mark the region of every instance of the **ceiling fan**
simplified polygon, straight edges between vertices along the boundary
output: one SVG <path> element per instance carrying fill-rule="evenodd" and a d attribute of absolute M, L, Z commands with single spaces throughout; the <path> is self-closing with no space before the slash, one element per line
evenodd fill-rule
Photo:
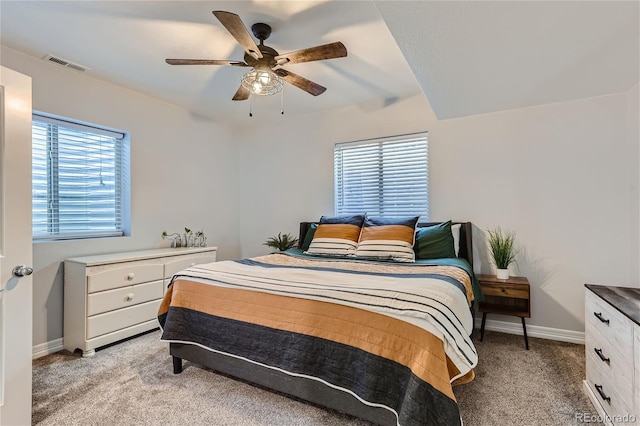
<path fill-rule="evenodd" d="M 274 48 L 264 45 L 264 41 L 271 35 L 271 27 L 264 23 L 256 23 L 250 28 L 260 44 L 256 45 L 240 17 L 234 13 L 223 11 L 212 11 L 215 16 L 240 45 L 245 52 L 243 61 L 192 59 L 165 59 L 169 65 L 227 65 L 241 67 L 253 67 L 251 71 L 243 76 L 242 82 L 232 99 L 237 100 L 247 100 L 251 94 L 270 95 L 278 92 L 282 89 L 283 80 L 315 96 L 325 93 L 326 88 L 301 76 L 281 68 L 285 65 L 343 57 L 347 57 L 347 50 L 341 42 L 336 42 L 304 49 L 280 55 Z"/>

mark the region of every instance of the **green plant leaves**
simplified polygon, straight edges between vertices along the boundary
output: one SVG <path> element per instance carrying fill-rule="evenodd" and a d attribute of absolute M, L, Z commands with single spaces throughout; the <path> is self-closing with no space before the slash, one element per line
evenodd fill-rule
<path fill-rule="evenodd" d="M 488 230 L 489 237 L 488 242 L 494 262 L 497 268 L 502 269 L 507 269 L 510 264 L 515 262 L 518 251 L 515 246 L 515 232 L 503 232 L 499 227 L 494 230 Z"/>
<path fill-rule="evenodd" d="M 295 247 L 298 243 L 298 239 L 288 233 L 283 235 L 280 231 L 277 236 L 270 237 L 263 245 L 282 251 Z"/>

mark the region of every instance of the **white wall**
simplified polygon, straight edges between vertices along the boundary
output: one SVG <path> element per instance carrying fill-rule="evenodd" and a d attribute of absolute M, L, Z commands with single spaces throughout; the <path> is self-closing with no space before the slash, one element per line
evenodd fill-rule
<path fill-rule="evenodd" d="M 628 286 L 638 286 L 631 272 L 638 269 L 638 258 L 629 256 L 629 248 L 636 237 L 629 232 L 632 220 L 631 209 L 629 172 L 632 167 L 638 168 L 637 158 L 632 164 L 627 136 L 627 99 L 625 93 L 442 121 L 433 130 L 432 139 L 437 142 L 432 147 L 432 211 L 441 218 L 459 214 L 469 218 L 481 231 L 499 226 L 515 231 L 523 252 L 514 271 L 529 278 L 531 284 L 532 316 L 530 323 L 542 326 L 583 332 L 584 310 L 584 283 Z M 493 271 L 485 258 L 481 269 L 487 273 Z M 463 172 L 458 178 L 453 166 L 455 160 Z M 457 193 L 464 197 L 450 197 Z"/>
<path fill-rule="evenodd" d="M 528 276 L 532 287 L 532 317 L 529 324 L 575 331 L 584 331 L 584 283 L 637 286 L 638 257 L 630 254 L 629 248 L 638 245 L 638 232 L 631 233 L 632 223 L 638 224 L 637 201 L 638 142 L 636 117 L 636 136 L 629 136 L 629 105 L 634 94 L 619 94 L 441 121 L 435 119 L 426 100 L 420 95 L 385 106 L 354 107 L 301 118 L 285 119 L 245 133 L 241 144 L 240 207 L 242 256 L 251 256 L 268 252 L 261 244 L 267 237 L 281 231 L 296 233 L 298 221 L 312 220 L 333 212 L 333 181 L 332 162 L 333 144 L 339 142 L 425 130 L 429 130 L 430 152 L 430 189 L 432 220 L 467 220 L 475 223 L 476 269 L 489 273 L 494 272 L 486 257 L 484 230 L 499 227 L 515 231 L 523 252 L 513 273 Z M 498 317 L 506 322 L 515 320 L 508 317 Z"/>
<path fill-rule="evenodd" d="M 297 235 L 299 222 L 309 220 L 318 220 L 320 215 L 333 215 L 333 147 L 334 143 L 428 130 L 427 124 L 434 116 L 424 96 L 420 94 L 408 99 L 350 107 L 324 113 L 295 118 L 284 118 L 260 125 L 245 128 L 240 145 L 240 205 L 242 253 L 244 257 L 268 253 L 269 249 L 262 244 L 267 238 L 280 232 L 287 232 Z"/>
<path fill-rule="evenodd" d="M 218 257 L 222 259 L 236 258 L 240 255 L 237 213 L 237 193 L 236 142 L 225 127 L 204 118 L 191 115 L 183 109 L 146 96 L 34 58 L 3 47 L 0 56 L 3 65 L 33 77 L 33 109 L 45 112 L 120 129 L 131 133 L 131 161 L 132 209 L 131 236 L 127 237 L 40 243 L 34 243 L 34 345 L 52 341 L 62 337 L 63 299 L 62 260 L 73 256 L 168 246 L 168 242 L 161 239 L 161 231 L 180 231 L 186 226 L 196 230 L 204 229 L 209 245 L 219 245 Z"/>

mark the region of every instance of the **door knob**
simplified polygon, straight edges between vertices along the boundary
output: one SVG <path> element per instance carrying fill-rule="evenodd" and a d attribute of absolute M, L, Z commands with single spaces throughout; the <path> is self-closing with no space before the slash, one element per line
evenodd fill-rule
<path fill-rule="evenodd" d="M 30 267 L 25 266 L 27 265 L 19 265 L 15 267 L 14 267 L 12 271 L 13 275 L 16 277 L 21 277 L 30 275 L 33 273 L 33 269 Z"/>

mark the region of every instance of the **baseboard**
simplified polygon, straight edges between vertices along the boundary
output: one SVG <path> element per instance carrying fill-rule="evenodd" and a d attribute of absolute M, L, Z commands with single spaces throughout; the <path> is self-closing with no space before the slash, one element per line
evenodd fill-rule
<path fill-rule="evenodd" d="M 59 338 L 51 341 L 40 344 L 33 346 L 32 351 L 32 359 L 36 359 L 59 351 L 63 350 L 63 338 Z"/>
<path fill-rule="evenodd" d="M 553 328 L 526 324 L 527 334 L 529 337 L 533 337 L 566 342 L 584 345 L 585 339 L 585 333 L 576 331 Z M 487 319 L 485 325 L 485 330 L 495 331 L 510 334 L 523 335 L 523 331 L 521 322 L 511 322 Z M 476 328 L 480 329 L 481 325 L 481 318 L 475 318 L 475 322 Z"/>

